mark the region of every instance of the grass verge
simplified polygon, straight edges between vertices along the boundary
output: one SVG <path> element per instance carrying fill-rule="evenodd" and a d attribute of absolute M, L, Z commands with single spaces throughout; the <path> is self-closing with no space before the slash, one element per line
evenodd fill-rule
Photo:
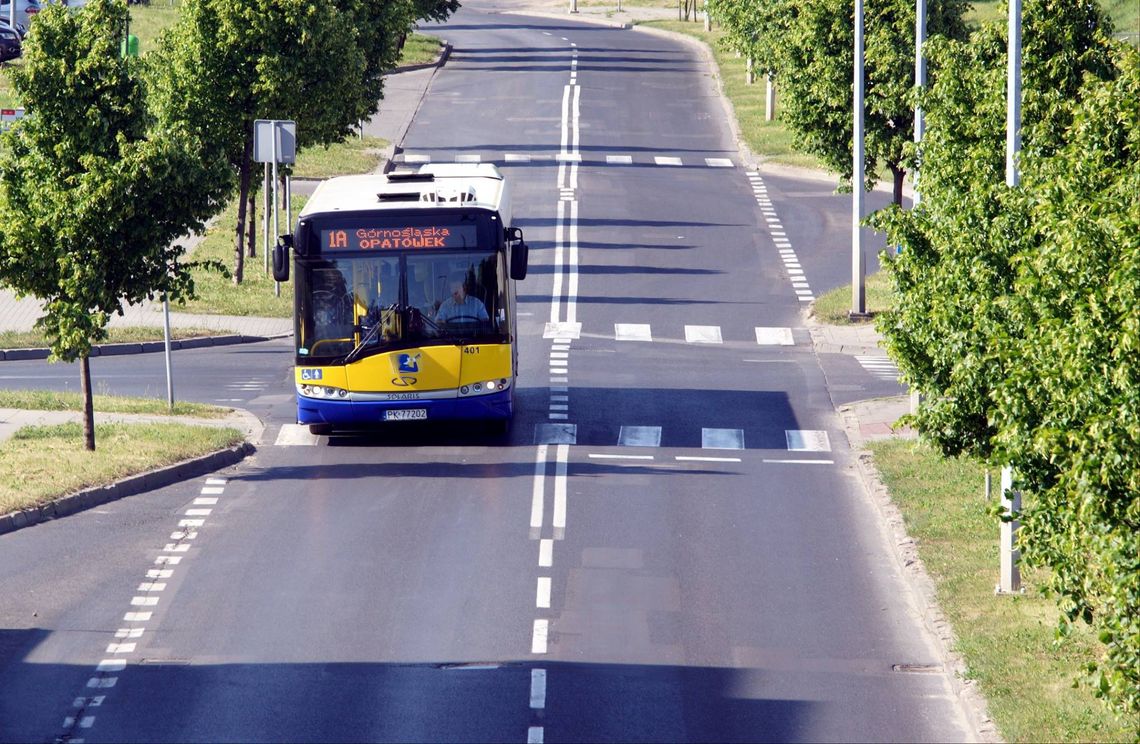
<path fill-rule="evenodd" d="M 812 312 L 819 322 L 831 325 L 846 325 L 873 322 L 871 319 L 852 321 L 850 317 L 852 287 L 848 284 L 829 291 L 817 297 L 812 306 Z M 883 271 L 879 271 L 865 278 L 866 308 L 869 316 L 873 316 L 893 306 L 895 299 L 895 293 L 887 276 Z"/>
<path fill-rule="evenodd" d="M 434 36 L 413 32 L 407 37 L 398 62 L 400 66 L 429 63 L 434 61 L 440 53 L 441 43 L 440 39 Z"/>
<path fill-rule="evenodd" d="M 145 327 L 115 327 L 108 329 L 108 339 L 100 343 L 139 343 L 164 340 L 163 328 Z M 24 332 L 10 331 L 1 331 L 0 336 L 0 349 L 46 348 L 49 344 L 42 333 L 35 331 Z M 171 328 L 171 338 L 177 340 L 222 335 L 227 332 L 201 328 Z"/>
<path fill-rule="evenodd" d="M 200 403 L 176 401 L 173 412 L 167 407 L 166 399 L 128 397 L 102 394 L 93 394 L 93 407 L 96 412 L 107 413 L 174 415 L 216 419 L 226 416 L 232 409 Z M 41 390 L 16 390 L 0 389 L 0 408 L 54 411 L 82 411 L 82 395 L 77 392 L 60 392 Z"/>
<path fill-rule="evenodd" d="M 197 298 L 171 308 L 183 312 L 254 317 L 269 317 L 284 318 L 292 316 L 292 284 L 282 284 L 280 296 L 275 296 L 272 275 L 266 272 L 262 246 L 261 200 L 258 196 L 257 235 L 256 239 L 257 257 L 244 257 L 243 282 L 238 285 L 217 271 L 198 269 L 193 271 Z M 196 261 L 218 261 L 233 273 L 235 259 L 234 248 L 237 202 L 235 198 L 215 221 L 189 258 Z M 295 220 L 308 197 L 294 194 L 292 219 L 282 219 L 286 226 Z"/>
<path fill-rule="evenodd" d="M 388 142 L 381 138 L 370 136 L 359 137 L 351 136 L 344 141 L 325 147 L 318 146 L 305 149 L 298 154 L 293 173 L 296 178 L 326 178 L 339 175 L 369 173 L 375 171 L 382 162 L 382 153 Z"/>
<path fill-rule="evenodd" d="M 1009 741 L 1123 741 L 1132 738 L 1131 731 L 1096 700 L 1090 689 L 1071 687 L 1083 663 L 1099 653 L 1096 638 L 1088 628 L 1078 627 L 1063 641 L 1056 641 L 1054 630 L 1058 614 L 1054 602 L 1039 591 L 1047 576 L 1039 572 L 1026 572 L 1022 578 L 1027 590 L 1024 596 L 996 597 L 992 592 L 998 576 L 998 522 L 987 514 L 983 495 L 984 469 L 976 461 L 944 458 L 927 446 L 912 440 L 893 439 L 869 443 L 874 461 L 894 502 L 902 512 L 908 533 L 917 540 L 921 557 L 937 588 L 939 604 L 956 632 L 958 651 L 964 656 L 970 677 L 978 681 L 1003 736 Z"/>
<path fill-rule="evenodd" d="M 102 424 L 96 426 L 96 451 L 88 452 L 84 449 L 81 424 L 71 423 L 62 425 L 24 427 L 0 446 L 0 515 L 31 507 L 89 487 L 108 484 L 126 477 L 238 444 L 243 440 L 243 434 L 235 429 L 167 423 L 143 424 Z"/>

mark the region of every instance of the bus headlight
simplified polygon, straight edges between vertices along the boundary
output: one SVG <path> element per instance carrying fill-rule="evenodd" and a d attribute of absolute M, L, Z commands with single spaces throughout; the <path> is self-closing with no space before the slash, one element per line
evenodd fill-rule
<path fill-rule="evenodd" d="M 464 385 L 459 388 L 459 392 L 461 396 L 476 395 L 502 391 L 508 387 L 508 381 L 505 377 L 498 380 L 491 380 L 475 382 L 469 385 Z"/>
<path fill-rule="evenodd" d="M 346 390 L 329 386 L 316 385 L 298 384 L 297 389 L 299 394 L 306 397 L 327 399 L 346 398 L 348 394 Z"/>

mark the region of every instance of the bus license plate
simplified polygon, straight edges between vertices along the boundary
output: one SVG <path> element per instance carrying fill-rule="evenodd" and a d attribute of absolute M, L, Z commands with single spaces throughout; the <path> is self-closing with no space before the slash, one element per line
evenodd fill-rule
<path fill-rule="evenodd" d="M 427 409 L 403 409 L 401 410 L 387 410 L 384 417 L 386 421 L 403 420 L 423 420 L 427 418 Z"/>

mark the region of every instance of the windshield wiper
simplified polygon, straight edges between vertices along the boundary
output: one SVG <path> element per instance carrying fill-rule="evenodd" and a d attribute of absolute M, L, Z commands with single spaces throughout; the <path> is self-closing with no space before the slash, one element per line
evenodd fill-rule
<path fill-rule="evenodd" d="M 395 303 L 380 309 L 380 316 L 369 331 L 353 349 L 344 356 L 343 364 L 348 364 L 356 360 L 369 342 L 375 339 L 379 331 L 384 325 L 383 318 L 385 313 L 395 311 L 400 309 L 399 303 Z"/>

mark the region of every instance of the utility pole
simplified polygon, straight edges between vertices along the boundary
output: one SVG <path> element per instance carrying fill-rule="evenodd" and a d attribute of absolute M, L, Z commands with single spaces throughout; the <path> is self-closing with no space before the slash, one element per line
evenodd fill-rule
<path fill-rule="evenodd" d="M 925 90 L 927 83 L 927 67 L 924 52 L 924 46 L 927 34 L 927 0 L 916 0 L 916 29 L 915 85 L 921 92 Z M 921 144 L 924 135 L 925 125 L 924 113 L 919 102 L 916 102 L 914 117 L 914 141 L 917 146 Z M 914 169 L 913 178 L 914 194 L 913 205 L 917 206 L 920 201 L 920 196 L 918 186 L 919 173 L 917 164 Z"/>
<path fill-rule="evenodd" d="M 1021 143 L 1020 131 L 1021 123 L 1021 61 L 1022 33 L 1021 22 L 1022 0 L 1009 0 L 1007 90 L 1006 186 L 1015 189 L 1020 181 L 1018 159 Z M 1015 548 L 1018 523 L 1011 518 L 1021 510 L 1020 494 L 1012 488 L 1013 473 L 1011 466 L 1004 466 L 1001 475 L 1001 505 L 1004 518 L 1000 527 L 1000 577 L 997 593 L 1017 593 L 1021 590 L 1019 570 L 1017 564 L 1018 552 Z"/>
<path fill-rule="evenodd" d="M 865 279 L 865 260 L 863 254 L 861 236 L 861 224 L 864 196 L 864 7 L 863 0 L 855 0 L 854 100 L 854 112 L 852 194 L 852 303 L 850 312 L 852 316 L 864 316 L 866 312 Z"/>

